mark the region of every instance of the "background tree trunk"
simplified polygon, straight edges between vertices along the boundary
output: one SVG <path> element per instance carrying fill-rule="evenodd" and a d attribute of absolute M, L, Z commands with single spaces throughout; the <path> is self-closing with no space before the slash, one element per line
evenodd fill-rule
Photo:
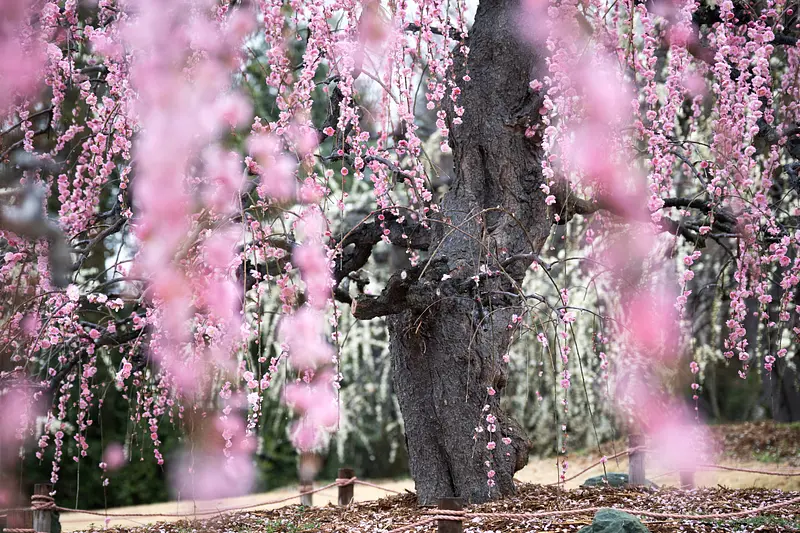
<path fill-rule="evenodd" d="M 470 50 L 466 65 L 457 57 L 454 75 L 462 91 L 458 105 L 464 105 L 463 124 L 455 125 L 449 115 L 456 176 L 442 203 L 441 224 L 434 224 L 431 257 L 442 262 L 434 274 L 429 273 L 427 286 L 437 294 L 432 305 L 414 306 L 388 318 L 394 385 L 405 422 L 410 468 L 421 504 L 433 504 L 438 497 L 459 496 L 474 503 L 514 493 L 513 474 L 527 463 L 530 443 L 517 423 L 500 410 L 499 400 L 507 380 L 507 368 L 502 359 L 511 342 L 511 314 L 521 311 L 521 301 L 496 295 L 513 291 L 532 261 L 530 255 L 513 261 L 509 257 L 539 251 L 548 236 L 550 224 L 542 190 L 541 137 L 525 137 L 526 126 L 539 119 L 540 96 L 528 88 L 538 61 L 530 45 L 517 40 L 517 2 L 506 0 L 481 0 L 468 44 Z M 481 278 L 479 285 L 469 279 L 478 274 L 482 265 L 505 274 Z M 490 413 L 497 418 L 495 434 L 487 431 L 486 415 Z M 487 471 L 494 469 L 495 487 L 488 486 Z M 443 272 L 453 277 L 453 282 L 440 282 Z M 488 440 L 497 442 L 494 451 L 487 450 Z M 502 444 L 502 437 L 511 438 L 511 445 Z M 487 391 L 490 386 L 498 392 L 491 397 Z M 462 81 L 466 73 L 472 81 Z"/>

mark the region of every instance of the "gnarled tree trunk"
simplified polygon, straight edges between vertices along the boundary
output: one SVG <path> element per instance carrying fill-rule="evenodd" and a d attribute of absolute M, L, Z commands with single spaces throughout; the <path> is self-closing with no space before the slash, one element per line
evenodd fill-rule
<path fill-rule="evenodd" d="M 470 37 L 467 64 L 457 65 L 456 74 L 462 89 L 463 124 L 451 126 L 451 140 L 455 161 L 455 179 L 443 202 L 441 223 L 435 225 L 429 249 L 432 261 L 421 275 L 407 291 L 407 309 L 389 317 L 394 384 L 405 422 L 410 466 L 420 504 L 432 504 L 440 497 L 459 496 L 476 503 L 514 492 L 513 474 L 527 463 L 530 443 L 517 423 L 499 409 L 499 400 L 507 381 L 507 368 L 502 358 L 509 348 L 511 315 L 521 310 L 520 301 L 510 296 L 548 235 L 550 225 L 542 191 L 540 137 L 526 138 L 525 126 L 537 118 L 541 98 L 528 87 L 538 60 L 530 45 L 517 40 L 517 2 L 506 0 L 481 0 Z M 488 431 L 487 414 L 497 417 L 495 433 Z M 481 266 L 501 274 L 482 275 Z M 494 487 L 489 483 L 488 470 L 494 470 Z M 486 449 L 489 440 L 496 442 L 496 449 Z M 472 81 L 461 81 L 467 72 Z M 503 444 L 503 437 L 512 439 L 510 444 Z"/>

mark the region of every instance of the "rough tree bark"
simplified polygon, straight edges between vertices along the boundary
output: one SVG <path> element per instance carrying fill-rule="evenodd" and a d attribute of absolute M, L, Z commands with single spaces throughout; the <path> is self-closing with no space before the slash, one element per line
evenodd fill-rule
<path fill-rule="evenodd" d="M 404 294 L 406 309 L 388 318 L 395 389 L 404 418 L 410 467 L 421 505 L 434 503 L 438 497 L 459 496 L 473 503 L 514 493 L 513 474 L 526 464 L 530 445 L 520 426 L 500 409 L 499 399 L 506 385 L 507 371 L 501 357 L 507 352 L 511 338 L 508 326 L 520 302 L 501 294 L 513 291 L 548 235 L 550 225 L 540 186 L 542 182 L 540 138 L 525 138 L 525 125 L 538 116 L 540 98 L 528 86 L 538 59 L 529 45 L 516 41 L 515 0 L 481 0 L 468 43 L 470 50 L 466 65 L 457 65 L 456 75 L 462 90 L 463 124 L 451 126 L 451 142 L 455 163 L 455 178 L 442 203 L 442 219 L 434 225 L 429 249 L 432 263 L 422 270 L 405 273 L 411 283 Z M 503 274 L 470 279 L 479 274 L 482 265 L 491 270 L 503 269 Z M 495 434 L 486 430 L 488 412 L 497 417 Z M 488 486 L 487 471 L 495 469 L 495 487 Z M 489 439 L 498 443 L 493 451 L 486 449 Z M 511 445 L 502 444 L 502 437 L 511 437 Z M 460 81 L 467 72 L 472 81 Z M 453 278 L 442 282 L 445 273 Z M 491 397 L 489 386 L 497 392 Z"/>

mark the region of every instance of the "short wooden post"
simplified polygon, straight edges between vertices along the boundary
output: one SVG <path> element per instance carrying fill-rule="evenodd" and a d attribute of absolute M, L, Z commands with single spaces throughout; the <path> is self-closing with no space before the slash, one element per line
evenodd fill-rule
<path fill-rule="evenodd" d="M 352 482 L 346 485 L 338 485 L 338 504 L 341 506 L 349 505 L 354 499 L 354 485 Z M 353 469 L 349 468 L 340 468 L 337 476 L 339 480 L 348 480 L 355 477 L 355 473 Z"/>
<path fill-rule="evenodd" d="M 645 451 L 635 449 L 644 445 L 644 439 L 642 435 L 632 433 L 629 437 L 629 466 L 629 473 L 628 484 L 631 486 L 642 486 L 646 484 L 645 467 Z"/>
<path fill-rule="evenodd" d="M 687 490 L 691 490 L 695 488 L 695 472 L 692 470 L 685 470 L 679 472 L 680 480 L 680 484 L 682 489 Z"/>
<path fill-rule="evenodd" d="M 302 479 L 299 488 L 301 494 L 300 501 L 301 505 L 309 507 L 313 505 L 313 494 L 303 494 L 313 490 L 313 484 L 303 484 Z"/>
<path fill-rule="evenodd" d="M 49 496 L 53 489 L 52 484 L 36 484 L 34 487 L 34 493 L 31 499 L 32 507 L 34 507 L 33 518 L 33 528 L 36 533 L 51 533 L 52 529 L 52 509 L 43 508 L 46 504 L 52 502 L 52 496 Z"/>
<path fill-rule="evenodd" d="M 299 491 L 301 494 L 301 505 L 310 507 L 312 504 L 312 494 L 302 494 L 313 490 L 313 480 L 318 470 L 319 464 L 318 458 L 314 453 L 308 452 L 301 452 L 299 459 L 298 471 L 299 483 Z"/>
<path fill-rule="evenodd" d="M 456 520 L 449 519 L 445 520 L 437 520 L 437 533 L 463 533 L 463 520 L 460 519 Z M 438 507 L 440 510 L 455 511 L 459 511 L 463 510 L 463 501 L 461 498 L 453 497 L 448 497 L 446 498 L 440 498 L 438 502 Z"/>

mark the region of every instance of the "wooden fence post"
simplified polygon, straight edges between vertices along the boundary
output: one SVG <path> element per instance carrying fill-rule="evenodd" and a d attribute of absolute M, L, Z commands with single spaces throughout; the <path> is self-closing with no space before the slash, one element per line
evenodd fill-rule
<path fill-rule="evenodd" d="M 34 507 L 33 518 L 33 528 L 36 533 L 51 533 L 52 529 L 52 518 L 53 514 L 51 509 L 37 508 L 53 501 L 50 494 L 53 488 L 52 484 L 36 484 L 34 487 L 34 493 L 31 499 L 32 507 Z"/>
<path fill-rule="evenodd" d="M 645 485 L 646 481 L 645 470 L 645 454 L 644 450 L 638 450 L 634 449 L 644 445 L 644 439 L 642 435 L 632 433 L 629 437 L 629 449 L 632 449 L 629 453 L 629 473 L 628 484 L 631 486 L 640 486 Z"/>
<path fill-rule="evenodd" d="M 463 520 L 437 520 L 437 533 L 463 533 Z M 442 510 L 455 511 L 459 511 L 463 510 L 463 500 L 460 498 L 449 497 L 445 498 L 440 498 L 438 502 L 438 508 Z"/>
<path fill-rule="evenodd" d="M 349 505 L 354 499 L 354 484 L 351 482 L 350 484 L 338 486 L 338 504 L 341 506 Z M 356 476 L 353 469 L 349 468 L 340 468 L 338 471 L 338 479 L 343 480 L 349 480 Z"/>
<path fill-rule="evenodd" d="M 692 470 L 686 470 L 684 471 L 680 471 L 680 485 L 682 489 L 686 490 L 690 490 L 695 488 L 695 472 Z"/>
<path fill-rule="evenodd" d="M 301 505 L 309 507 L 313 505 L 313 494 L 301 494 L 300 501 Z M 313 484 L 309 482 L 306 485 L 302 479 L 299 486 L 299 492 L 304 493 L 313 490 Z"/>
<path fill-rule="evenodd" d="M 300 452 L 298 468 L 299 486 L 299 492 L 302 493 L 313 490 L 313 480 L 318 470 L 319 462 L 318 457 L 313 452 Z M 313 500 L 313 494 L 302 494 L 300 501 L 301 505 L 311 507 Z"/>

